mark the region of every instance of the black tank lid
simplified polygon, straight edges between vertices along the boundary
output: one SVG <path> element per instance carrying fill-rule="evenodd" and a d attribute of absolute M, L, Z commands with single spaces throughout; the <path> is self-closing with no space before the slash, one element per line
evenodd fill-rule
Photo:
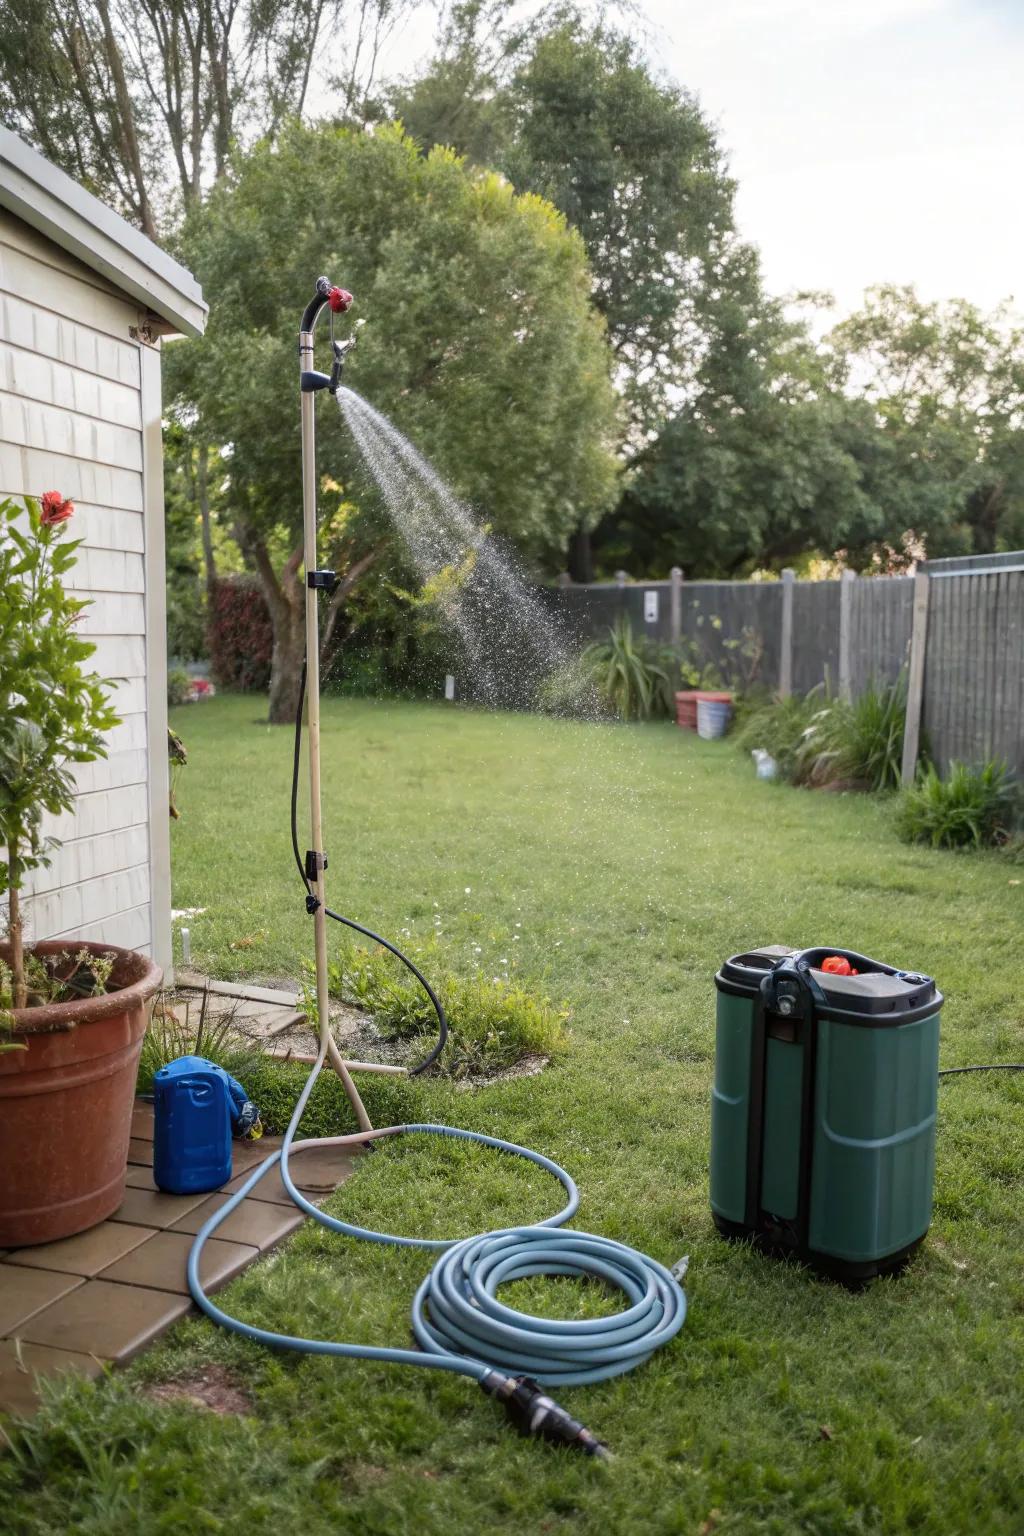
<path fill-rule="evenodd" d="M 828 1001 L 827 1015 L 864 1016 L 876 1022 L 889 1021 L 909 1022 L 907 1015 L 927 1016 L 941 1008 L 943 998 L 933 979 L 920 973 L 901 969 L 848 950 L 825 946 L 800 951 L 777 945 L 769 945 L 733 956 L 724 963 L 715 981 L 721 990 L 749 995 L 756 994 L 764 977 L 782 958 L 791 957 L 807 960 Z M 858 974 L 845 976 L 822 971 L 819 966 L 830 955 L 847 959 Z"/>

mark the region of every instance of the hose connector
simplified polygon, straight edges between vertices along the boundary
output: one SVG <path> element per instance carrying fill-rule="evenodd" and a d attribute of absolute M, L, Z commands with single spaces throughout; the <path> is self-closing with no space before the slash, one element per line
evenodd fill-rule
<path fill-rule="evenodd" d="M 507 1414 L 523 1436 L 533 1435 L 606 1461 L 613 1459 L 605 1444 L 552 1399 L 535 1380 L 526 1376 L 510 1377 L 496 1371 L 491 1371 L 478 1382 L 481 1390 L 504 1404 Z"/>

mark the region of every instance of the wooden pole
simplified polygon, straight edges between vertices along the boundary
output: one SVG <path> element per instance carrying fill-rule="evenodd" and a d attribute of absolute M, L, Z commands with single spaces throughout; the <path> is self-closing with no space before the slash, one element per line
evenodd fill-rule
<path fill-rule="evenodd" d="M 785 568 L 782 572 L 782 603 L 780 648 L 779 695 L 785 699 L 792 694 L 793 658 L 793 601 L 795 574 L 792 568 Z"/>
<path fill-rule="evenodd" d="M 840 592 L 838 674 L 838 689 L 840 698 L 849 701 L 852 697 L 852 660 L 851 649 L 852 611 L 854 595 L 853 583 L 857 580 L 856 573 L 845 568 L 841 575 Z"/>
<path fill-rule="evenodd" d="M 320 759 L 320 721 L 319 628 L 316 590 L 309 586 L 308 575 L 317 569 L 317 482 L 315 452 L 315 392 L 301 391 L 301 424 L 304 564 L 306 576 L 305 629 L 307 680 L 306 698 L 310 792 L 311 847 L 317 865 L 311 882 L 317 905 L 313 914 L 317 997 L 320 1038 L 345 1089 L 361 1129 L 372 1130 L 372 1123 L 330 1031 L 324 869 L 325 865 L 322 820 Z M 299 371 L 313 368 L 313 332 L 301 331 L 299 341 Z"/>
<path fill-rule="evenodd" d="M 682 627 L 682 587 L 684 576 L 682 568 L 673 565 L 670 572 L 670 641 L 673 646 L 677 646 L 681 643 Z"/>
<path fill-rule="evenodd" d="M 902 781 L 905 786 L 914 783 L 920 746 L 926 656 L 930 579 L 926 565 L 920 564 L 915 572 L 912 628 L 905 728 L 902 759 Z"/>

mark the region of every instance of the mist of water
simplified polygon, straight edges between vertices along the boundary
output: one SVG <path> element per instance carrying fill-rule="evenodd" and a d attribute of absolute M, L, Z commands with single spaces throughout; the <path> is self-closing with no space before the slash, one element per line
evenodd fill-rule
<path fill-rule="evenodd" d="M 341 412 L 388 512 L 409 553 L 421 584 L 431 594 L 462 649 L 461 691 L 472 699 L 495 707 L 522 708 L 535 704 L 547 680 L 568 668 L 578 648 L 529 585 L 511 550 L 500 546 L 429 462 L 392 422 L 351 389 L 340 387 L 337 396 Z"/>

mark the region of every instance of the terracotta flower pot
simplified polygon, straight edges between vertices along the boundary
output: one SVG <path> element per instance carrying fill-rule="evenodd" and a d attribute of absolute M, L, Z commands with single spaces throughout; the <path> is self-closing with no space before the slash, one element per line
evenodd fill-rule
<path fill-rule="evenodd" d="M 102 996 L 12 1011 L 13 1033 L 5 1038 L 27 1049 L 0 1052 L 0 1248 L 41 1244 L 78 1233 L 110 1216 L 123 1199 L 138 1060 L 149 1014 L 148 1004 L 163 980 L 161 969 L 146 956 L 117 946 L 66 940 L 35 944 L 37 955 L 80 951 L 116 955 L 109 984 L 117 989 Z M 9 961 L 9 946 L 0 945 L 0 956 Z"/>

